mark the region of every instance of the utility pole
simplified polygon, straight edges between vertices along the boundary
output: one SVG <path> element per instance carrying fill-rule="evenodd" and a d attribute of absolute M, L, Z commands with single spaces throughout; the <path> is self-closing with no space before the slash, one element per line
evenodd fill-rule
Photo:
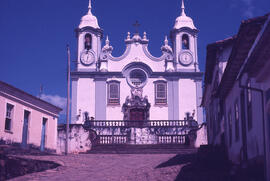
<path fill-rule="evenodd" d="M 67 46 L 67 58 L 68 62 L 67 66 L 68 64 L 67 71 L 67 104 L 66 121 L 66 142 L 65 153 L 67 156 L 68 152 L 68 146 L 69 140 L 68 142 L 69 136 L 69 114 L 70 110 L 69 112 L 70 102 L 70 48 L 68 44 Z"/>

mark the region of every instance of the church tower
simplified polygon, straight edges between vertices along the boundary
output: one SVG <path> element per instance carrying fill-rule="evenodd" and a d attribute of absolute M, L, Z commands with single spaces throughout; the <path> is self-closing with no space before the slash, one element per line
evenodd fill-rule
<path fill-rule="evenodd" d="M 80 25 L 79 26 L 76 30 L 76 34 L 78 39 L 78 50 L 77 67 L 77 71 L 95 71 L 97 70 L 97 66 L 98 58 L 100 54 L 101 50 L 101 40 L 103 36 L 103 30 L 99 27 L 97 18 L 92 14 L 92 7 L 91 0 L 89 0 L 88 13 L 84 16 L 81 19 Z"/>
<path fill-rule="evenodd" d="M 95 120 L 106 121 L 144 121 L 148 122 L 152 120 L 160 121 L 165 120 L 173 121 L 178 120 L 194 119 L 200 124 L 203 120 L 203 112 L 200 106 L 202 94 L 202 81 L 203 73 L 199 71 L 197 51 L 197 37 L 198 31 L 194 24 L 192 19 L 186 15 L 185 10 L 184 1 L 182 0 L 182 10 L 181 15 L 177 18 L 171 34 L 172 48 L 166 36 L 164 44 L 161 48 L 162 55 L 158 57 L 153 56 L 148 49 L 149 40 L 145 31 L 142 37 L 138 32 L 134 33 L 127 32 L 127 36 L 124 42 L 126 49 L 122 55 L 117 57 L 113 56 L 113 47 L 107 37 L 104 47 L 101 47 L 101 41 L 103 37 L 103 30 L 99 27 L 97 18 L 92 13 L 92 5 L 90 0 L 87 14 L 83 16 L 79 25 L 76 31 L 78 40 L 78 53 L 76 70 L 71 73 L 72 79 L 72 122 L 79 124 L 83 123 L 91 118 Z"/>
<path fill-rule="evenodd" d="M 184 0 L 182 0 L 182 8 L 181 6 L 182 11 L 180 16 L 176 19 L 174 27 L 172 31 L 171 32 L 171 39 L 173 44 L 173 48 L 175 60 L 176 68 L 177 71 L 194 72 L 199 72 L 198 62 L 197 47 L 197 37 L 198 31 L 196 27 L 194 25 L 192 18 L 188 17 L 185 12 L 185 9 Z"/>

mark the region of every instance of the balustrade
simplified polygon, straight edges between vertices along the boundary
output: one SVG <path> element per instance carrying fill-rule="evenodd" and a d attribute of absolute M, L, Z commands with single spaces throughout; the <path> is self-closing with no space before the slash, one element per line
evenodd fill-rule
<path fill-rule="evenodd" d="M 122 121 L 124 120 L 116 121 L 110 121 L 94 120 L 96 121 L 91 121 L 90 125 L 93 127 L 97 128 L 98 127 L 184 127 L 189 126 L 189 121 L 185 120 L 169 120 L 171 121 L 165 120 L 158 120 L 140 121 Z"/>

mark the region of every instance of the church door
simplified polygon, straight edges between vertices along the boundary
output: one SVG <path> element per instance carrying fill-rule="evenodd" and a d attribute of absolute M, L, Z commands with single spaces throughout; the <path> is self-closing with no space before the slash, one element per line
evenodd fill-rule
<path fill-rule="evenodd" d="M 135 108 L 136 109 L 131 109 L 130 112 L 130 120 L 137 121 L 144 121 L 145 119 L 145 111 L 143 109 L 139 109 Z"/>

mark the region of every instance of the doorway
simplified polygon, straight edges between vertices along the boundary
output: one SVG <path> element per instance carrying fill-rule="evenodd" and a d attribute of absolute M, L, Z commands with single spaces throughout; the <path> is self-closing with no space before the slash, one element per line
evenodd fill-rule
<path fill-rule="evenodd" d="M 46 138 L 46 131 L 47 119 L 45 118 L 43 118 L 42 123 L 41 139 L 41 141 L 40 150 L 43 151 L 45 150 Z"/>
<path fill-rule="evenodd" d="M 21 144 L 22 148 L 26 148 L 27 147 L 28 133 L 29 122 L 30 112 L 25 110 L 24 109 L 24 114 L 23 129 L 22 138 L 22 142 Z"/>
<path fill-rule="evenodd" d="M 133 108 L 135 109 L 131 109 L 130 112 L 130 120 L 135 121 L 142 121 L 146 120 L 145 115 L 145 111 L 143 109 Z"/>

